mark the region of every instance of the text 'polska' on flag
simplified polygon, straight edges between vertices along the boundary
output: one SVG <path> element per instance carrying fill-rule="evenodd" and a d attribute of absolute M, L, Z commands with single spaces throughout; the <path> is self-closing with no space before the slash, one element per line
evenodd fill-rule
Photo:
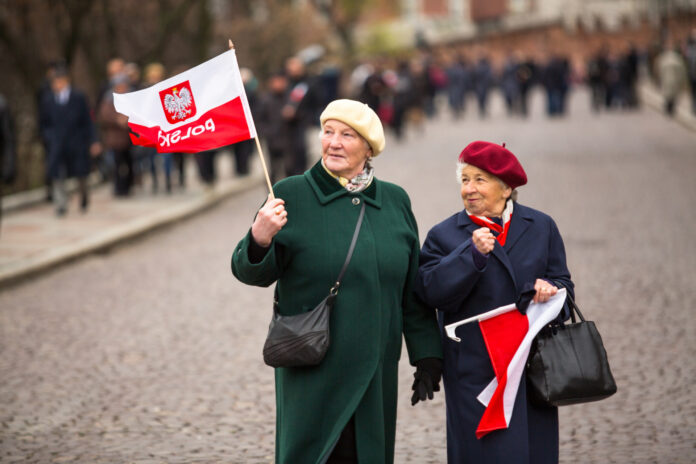
<path fill-rule="evenodd" d="M 214 149 L 256 137 L 256 131 L 247 99 L 234 50 L 229 50 L 193 68 L 145 89 L 125 94 L 114 94 L 114 104 L 117 111 L 127 116 L 133 144 L 154 147 L 161 153 L 173 152 L 190 153 Z"/>

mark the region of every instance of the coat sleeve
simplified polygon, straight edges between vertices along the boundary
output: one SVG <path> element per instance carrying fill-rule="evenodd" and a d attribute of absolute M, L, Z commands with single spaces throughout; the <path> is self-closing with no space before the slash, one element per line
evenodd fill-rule
<path fill-rule="evenodd" d="M 479 270 L 474 264 L 471 251 L 472 241 L 468 238 L 453 249 L 448 249 L 440 237 L 445 231 L 432 229 L 429 233 L 420 252 L 420 265 L 415 285 L 417 294 L 425 303 L 442 311 L 452 311 L 457 310 L 476 284 L 486 268 Z"/>
<path fill-rule="evenodd" d="M 425 358 L 443 358 L 442 347 L 435 310 L 424 305 L 416 296 L 413 285 L 417 276 L 419 259 L 419 247 L 416 221 L 409 207 L 408 212 L 409 219 L 415 232 L 410 258 L 409 268 L 403 292 L 403 327 L 404 337 L 410 361 L 413 366 L 416 361 Z"/>
<path fill-rule="evenodd" d="M 555 222 L 551 219 L 550 223 L 548 259 L 546 273 L 541 277 L 552 282 L 558 287 L 566 288 L 571 297 L 575 298 L 574 289 L 574 284 L 571 279 L 571 276 L 566 263 L 566 256 L 564 244 Z M 558 320 L 567 320 L 570 316 L 569 309 L 565 305 Z"/>
<path fill-rule="evenodd" d="M 232 256 L 231 263 L 232 272 L 237 279 L 246 284 L 256 286 L 267 287 L 280 278 L 282 271 L 278 258 L 280 254 L 279 246 L 275 238 L 270 248 L 262 260 L 257 263 L 252 263 L 249 258 L 249 247 L 252 239 L 251 237 L 251 228 L 244 238 L 236 246 Z"/>

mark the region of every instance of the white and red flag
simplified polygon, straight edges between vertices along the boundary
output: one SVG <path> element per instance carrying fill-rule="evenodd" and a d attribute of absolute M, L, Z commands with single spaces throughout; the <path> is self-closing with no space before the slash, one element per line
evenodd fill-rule
<path fill-rule="evenodd" d="M 230 50 L 193 68 L 145 89 L 125 94 L 114 94 L 115 109 L 128 117 L 128 124 L 131 130 L 131 140 L 136 145 L 155 147 L 158 152 L 175 152 L 192 153 L 217 148 L 255 137 L 256 131 L 242 81 L 234 49 Z"/>
<path fill-rule="evenodd" d="M 475 433 L 479 439 L 490 432 L 507 428 L 512 417 L 513 409 L 519 386 L 533 339 L 540 330 L 558 316 L 565 302 L 566 289 L 559 289 L 559 291 L 545 303 L 530 303 L 525 314 L 520 313 L 514 304 L 503 306 L 474 317 L 451 324 L 445 327 L 448 336 L 454 340 L 461 341 L 455 334 L 456 327 L 471 322 L 478 321 L 495 374 L 494 378 L 477 398 L 486 408 Z"/>

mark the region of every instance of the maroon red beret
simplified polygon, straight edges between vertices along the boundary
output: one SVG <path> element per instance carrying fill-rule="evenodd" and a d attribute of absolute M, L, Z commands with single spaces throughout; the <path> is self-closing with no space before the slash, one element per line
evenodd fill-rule
<path fill-rule="evenodd" d="M 474 166 L 496 176 L 513 189 L 514 189 L 527 183 L 527 177 L 525 172 L 518 160 L 513 153 L 508 150 L 503 146 L 488 142 L 482 141 L 476 141 L 469 144 L 461 153 L 459 157 L 459 162 L 466 163 Z"/>

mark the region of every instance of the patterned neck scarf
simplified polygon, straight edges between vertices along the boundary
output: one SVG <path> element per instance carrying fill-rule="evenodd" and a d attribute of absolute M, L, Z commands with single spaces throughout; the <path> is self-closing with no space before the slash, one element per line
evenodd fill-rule
<path fill-rule="evenodd" d="M 505 245 L 506 239 L 510 224 L 510 220 L 513 212 L 513 200 L 508 199 L 502 214 L 502 226 L 485 216 L 473 215 L 466 211 L 471 221 L 480 226 L 487 227 L 496 234 L 497 234 L 496 239 L 502 247 Z"/>
<path fill-rule="evenodd" d="M 349 179 L 336 175 L 327 168 L 322 158 L 321 163 L 323 168 L 334 178 L 348 191 L 352 193 L 357 193 L 363 191 L 372 183 L 374 176 L 374 170 L 369 161 L 366 162 L 364 168 L 358 175 L 351 179 Z"/>

